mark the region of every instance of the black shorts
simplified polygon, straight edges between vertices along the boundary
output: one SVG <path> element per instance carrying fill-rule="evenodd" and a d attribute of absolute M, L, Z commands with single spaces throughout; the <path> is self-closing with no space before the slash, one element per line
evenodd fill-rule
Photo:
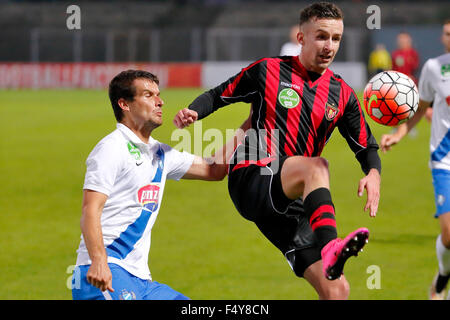
<path fill-rule="evenodd" d="M 287 198 L 282 189 L 281 180 L 281 171 L 284 161 L 289 157 L 281 157 L 280 159 L 273 161 L 266 165 L 261 163 L 244 166 L 240 165 L 231 165 L 229 174 L 228 187 L 231 198 L 236 208 L 244 218 L 254 222 L 259 229 L 285 256 L 296 275 L 302 277 L 305 270 L 312 264 L 321 259 L 320 249 L 303 208 L 303 202 L 301 198 L 294 200 Z"/>

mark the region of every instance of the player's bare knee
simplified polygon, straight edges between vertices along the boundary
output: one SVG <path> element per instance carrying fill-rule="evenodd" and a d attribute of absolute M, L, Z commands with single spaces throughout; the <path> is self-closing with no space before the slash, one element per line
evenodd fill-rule
<path fill-rule="evenodd" d="M 310 170 L 309 169 L 310 179 L 314 180 L 319 179 L 328 178 L 329 174 L 328 167 L 328 162 L 326 159 L 319 157 L 318 157 L 310 159 L 312 160 L 312 164 Z"/>
<path fill-rule="evenodd" d="M 322 169 L 326 169 L 328 171 L 329 164 L 327 160 L 325 158 L 319 157 L 315 157 L 317 158 L 314 158 L 320 168 L 321 167 Z"/>
<path fill-rule="evenodd" d="M 307 179 L 309 171 L 305 164 L 304 160 L 302 160 L 302 157 L 291 157 L 285 163 L 282 170 L 286 170 L 286 177 L 288 177 L 289 181 L 292 186 L 302 187 Z"/>

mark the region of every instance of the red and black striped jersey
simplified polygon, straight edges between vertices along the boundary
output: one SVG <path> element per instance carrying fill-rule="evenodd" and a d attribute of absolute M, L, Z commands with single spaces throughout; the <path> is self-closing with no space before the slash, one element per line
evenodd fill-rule
<path fill-rule="evenodd" d="M 219 108 L 235 102 L 246 102 L 252 104 L 252 128 L 259 132 L 264 132 L 264 137 L 259 134 L 253 140 L 247 135 L 242 149 L 246 156 L 253 155 L 258 160 L 272 156 L 288 156 L 299 155 L 309 157 L 319 156 L 336 126 L 360 162 L 365 172 L 372 167 L 378 167 L 379 158 L 376 152 L 378 145 L 369 128 L 355 92 L 342 78 L 328 69 L 323 74 L 316 77 L 306 70 L 297 57 L 283 56 L 284 57 L 264 58 L 253 63 L 231 78 L 197 98 L 189 107 L 198 112 L 200 120 Z M 374 150 L 378 160 L 367 159 L 367 150 Z"/>

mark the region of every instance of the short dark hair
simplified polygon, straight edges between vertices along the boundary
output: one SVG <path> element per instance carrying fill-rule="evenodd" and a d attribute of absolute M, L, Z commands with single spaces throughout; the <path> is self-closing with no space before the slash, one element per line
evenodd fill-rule
<path fill-rule="evenodd" d="M 301 9 L 299 24 L 300 26 L 308 21 L 313 18 L 326 19 L 334 19 L 343 20 L 343 13 L 341 9 L 336 5 L 332 3 L 326 2 L 318 2 L 310 5 L 302 10 Z"/>
<path fill-rule="evenodd" d="M 119 122 L 123 119 L 123 111 L 118 104 L 118 100 L 122 98 L 128 101 L 133 101 L 136 94 L 136 88 L 133 84 L 133 81 L 137 79 L 147 79 L 159 85 L 159 80 L 157 76 L 149 72 L 141 70 L 127 70 L 121 72 L 112 79 L 109 85 L 109 96 L 116 120 Z"/>

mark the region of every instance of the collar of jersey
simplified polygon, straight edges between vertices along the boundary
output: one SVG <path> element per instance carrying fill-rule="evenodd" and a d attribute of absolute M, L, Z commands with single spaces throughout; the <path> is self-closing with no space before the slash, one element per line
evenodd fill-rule
<path fill-rule="evenodd" d="M 153 142 L 153 138 L 149 136 L 149 143 L 147 144 L 140 139 L 133 131 L 123 124 L 119 123 L 117 123 L 117 129 L 120 130 L 123 135 L 142 151 L 149 151 L 150 148 Z"/>
<path fill-rule="evenodd" d="M 330 77 L 332 73 L 330 69 L 328 67 L 325 71 L 319 78 L 314 81 L 311 80 L 307 71 L 307 70 L 300 61 L 299 56 L 297 56 L 293 59 L 297 69 L 303 77 L 307 82 L 310 88 L 314 87 L 318 82 L 324 79 L 326 79 Z"/>

